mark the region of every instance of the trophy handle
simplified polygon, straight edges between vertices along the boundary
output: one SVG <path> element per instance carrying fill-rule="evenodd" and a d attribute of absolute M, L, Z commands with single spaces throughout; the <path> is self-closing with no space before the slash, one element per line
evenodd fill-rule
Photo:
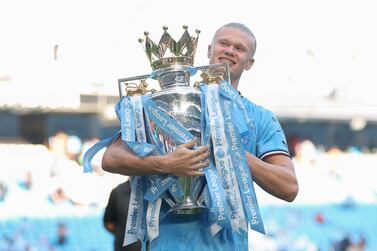
<path fill-rule="evenodd" d="M 148 89 L 148 85 L 146 81 L 146 79 L 141 79 L 139 84 L 138 84 L 131 82 L 126 82 L 125 84 L 126 96 L 132 96 L 143 95 L 150 92 L 153 93 L 157 91 L 154 89 Z"/>
<path fill-rule="evenodd" d="M 156 90 L 152 88 L 153 89 L 148 89 L 148 84 L 146 81 L 148 75 L 143 75 L 145 76 L 141 76 L 123 79 L 119 79 L 118 81 L 119 95 L 121 99 L 124 96 L 131 96 L 144 95 L 148 93 L 152 93 L 156 92 Z M 139 83 L 131 82 L 132 81 L 139 81 Z"/>
<path fill-rule="evenodd" d="M 200 83 L 211 84 L 220 84 L 222 80 L 225 80 L 230 83 L 229 74 L 229 68 L 228 63 L 222 63 L 220 64 L 215 64 L 203 66 L 196 67 L 197 70 L 201 71 L 200 75 L 201 79 L 200 81 L 195 81 L 193 86 L 197 89 Z"/>
<path fill-rule="evenodd" d="M 154 89 L 147 89 L 148 84 L 146 82 L 147 79 L 153 78 L 153 74 L 151 75 L 143 75 L 127 78 L 118 79 L 118 87 L 120 99 L 124 96 L 137 95 L 143 95 L 149 92 L 153 93 L 157 91 Z M 191 71 L 194 75 L 197 71 L 201 71 L 202 80 L 194 82 L 193 86 L 196 88 L 198 87 L 199 83 L 220 83 L 223 79 L 230 83 L 229 72 L 229 68 L 228 63 L 221 63 L 219 64 L 214 64 L 202 66 L 194 67 L 195 70 Z M 139 81 L 138 85 L 132 81 Z M 129 94 L 127 94 L 127 90 L 130 90 Z"/>

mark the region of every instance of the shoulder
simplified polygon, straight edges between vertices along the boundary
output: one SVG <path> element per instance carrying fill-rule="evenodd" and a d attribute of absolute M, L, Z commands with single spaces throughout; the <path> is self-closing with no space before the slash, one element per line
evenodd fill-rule
<path fill-rule="evenodd" d="M 129 180 L 127 181 L 122 183 L 116 186 L 113 190 L 114 193 L 117 194 L 126 194 L 131 192 L 131 188 Z"/>
<path fill-rule="evenodd" d="M 244 102 L 252 119 L 253 124 L 256 135 L 255 135 L 257 139 L 260 139 L 264 137 L 269 137 L 271 134 L 276 133 L 283 133 L 283 131 L 279 122 L 276 116 L 271 110 L 264 107 L 260 105 L 258 105 L 252 102 L 246 98 L 243 98 L 243 102 Z"/>
<path fill-rule="evenodd" d="M 272 120 L 271 118 L 276 119 L 276 117 L 274 113 L 270 110 L 249 100 L 248 98 L 242 96 L 242 101 L 247 109 L 249 113 L 253 118 L 258 120 L 259 122 L 263 119 L 264 119 L 268 118 Z"/>

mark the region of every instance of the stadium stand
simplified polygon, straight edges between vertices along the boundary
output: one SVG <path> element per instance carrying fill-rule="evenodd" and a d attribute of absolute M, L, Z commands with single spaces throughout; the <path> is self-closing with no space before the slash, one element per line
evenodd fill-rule
<path fill-rule="evenodd" d="M 31 250 L 108 251 L 112 250 L 113 237 L 104 229 L 102 222 L 103 210 L 112 188 L 127 178 L 103 172 L 98 167 L 92 174 L 83 174 L 80 162 L 63 155 L 57 157 L 56 152 L 43 145 L 21 144 L 0 144 L 1 173 L 0 178 L 4 193 L 0 202 L 0 250 Z M 270 251 L 277 250 L 297 251 L 302 250 L 342 250 L 341 246 L 348 245 L 350 250 L 377 250 L 377 235 L 375 230 L 377 223 L 377 184 L 373 175 L 377 158 L 376 154 L 368 154 L 357 152 L 348 153 L 340 151 L 323 152 L 315 150 L 297 154 L 295 158 L 296 170 L 300 185 L 300 193 L 294 203 L 285 203 L 265 193 L 257 186 L 256 190 L 267 232 L 265 236 L 250 231 L 250 248 L 257 251 L 266 250 Z M 66 200 L 54 201 L 50 197 L 57 188 L 63 188 Z M 59 237 L 58 232 L 59 226 L 63 226 L 63 237 Z"/>

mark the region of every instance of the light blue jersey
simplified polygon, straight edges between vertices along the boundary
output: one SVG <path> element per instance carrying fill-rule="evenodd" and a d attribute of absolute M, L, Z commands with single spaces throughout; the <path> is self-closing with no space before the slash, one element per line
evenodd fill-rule
<path fill-rule="evenodd" d="M 200 251 L 202 250 L 211 251 L 225 250 L 244 251 L 248 250 L 248 236 L 246 232 L 236 233 L 229 229 L 223 229 L 214 236 L 211 235 L 208 215 L 206 212 L 198 216 L 176 218 L 165 214 L 170 207 L 163 203 L 161 210 L 159 227 L 160 229 L 158 237 L 150 243 L 150 250 L 155 251 L 181 250 Z M 246 108 L 246 111 L 252 120 L 248 125 L 245 121 L 245 116 L 242 110 L 235 105 L 233 110 L 236 114 L 236 118 L 235 125 L 237 125 L 245 150 L 261 159 L 274 154 L 283 154 L 289 156 L 288 149 L 284 133 L 278 121 L 272 112 L 260 106 L 256 105 L 245 98 L 241 98 Z"/>
<path fill-rule="evenodd" d="M 248 127 L 244 121 L 244 116 L 241 111 L 235 106 L 234 112 L 239 114 L 234 117 L 239 118 L 236 122 L 242 138 L 244 142 L 245 150 L 261 159 L 263 159 L 269 155 L 280 154 L 290 156 L 286 139 L 280 124 L 274 114 L 269 110 L 255 104 L 243 97 L 242 101 L 246 107 L 248 113 L 252 120 L 251 127 Z"/>
<path fill-rule="evenodd" d="M 242 157 L 243 150 L 247 151 L 261 159 L 276 154 L 281 154 L 289 156 L 286 140 L 282 129 L 274 114 L 270 111 L 260 106 L 256 105 L 245 98 L 241 98 L 233 87 L 225 83 L 220 90 L 226 97 L 223 101 L 216 101 L 221 103 L 224 114 L 228 114 L 227 124 L 229 133 L 231 133 L 231 128 L 238 128 L 232 132 L 239 132 L 240 137 L 234 137 L 231 139 L 233 145 L 229 151 Z M 159 230 L 153 229 L 158 236 L 150 242 L 149 246 L 151 251 L 178 250 L 191 250 L 189 251 L 202 250 L 210 251 L 225 250 L 244 251 L 248 250 L 248 237 L 246 231 L 235 232 L 231 230 L 230 226 L 222 229 L 213 237 L 210 230 L 211 226 L 214 222 L 213 215 L 205 211 L 201 214 L 190 217 L 175 217 L 167 214 L 170 207 L 163 202 L 159 216 Z M 84 171 L 87 172 L 92 170 L 90 163 L 91 159 L 98 151 L 112 142 L 119 137 L 120 132 L 110 138 L 104 139 L 96 144 L 86 152 L 83 159 Z M 260 214 L 257 203 L 254 192 L 249 194 L 253 199 L 254 204 L 246 202 L 248 206 L 255 206 L 256 215 Z M 263 224 L 259 215 L 260 222 L 256 222 L 260 228 L 259 229 L 252 225 L 253 229 L 263 233 L 264 229 Z M 117 109 L 117 113 L 121 121 L 124 114 Z M 239 158 L 234 163 L 238 164 L 239 173 L 244 165 L 239 165 Z M 214 92 L 216 87 L 210 87 L 213 97 L 216 98 Z M 218 112 L 216 116 L 211 115 L 211 119 L 221 117 Z M 127 128 L 126 132 L 132 132 L 134 128 Z M 214 111 L 217 106 L 212 106 L 208 109 Z M 247 162 L 243 159 L 243 160 L 247 171 Z M 226 122 L 219 119 L 218 124 Z M 237 169 L 235 176 L 240 177 L 241 173 L 237 174 Z M 147 223 L 148 230 L 153 228 Z M 250 224 L 256 224 L 248 218 Z M 224 175 L 225 179 L 228 179 L 229 175 Z M 227 99 L 228 107 L 225 104 L 225 99 Z M 121 134 L 123 138 L 124 133 L 122 128 Z M 237 204 L 242 202 L 233 200 Z M 232 203 L 232 199 L 230 194 L 230 203 Z M 233 107 L 228 106 L 232 102 Z M 234 189 L 230 185 L 228 189 Z M 246 229 L 246 223 L 242 226 Z M 132 140 L 128 143 L 135 143 Z M 224 204 L 228 198 L 224 199 Z M 236 224 L 234 229 L 238 229 Z M 228 183 L 232 185 L 237 183 Z M 245 147 L 242 149 L 241 144 Z M 244 223 L 246 219 L 242 219 Z"/>
<path fill-rule="evenodd" d="M 165 215 L 169 208 L 170 207 L 163 203 L 161 210 L 159 226 L 160 229 L 158 237 L 150 243 L 150 250 L 153 251 L 183 251 L 187 250 L 192 251 L 214 251 L 225 250 L 244 251 L 248 250 L 248 240 L 246 232 L 240 233 L 233 233 L 231 229 L 222 230 L 214 236 L 211 236 L 207 210 L 200 215 L 180 217 Z"/>

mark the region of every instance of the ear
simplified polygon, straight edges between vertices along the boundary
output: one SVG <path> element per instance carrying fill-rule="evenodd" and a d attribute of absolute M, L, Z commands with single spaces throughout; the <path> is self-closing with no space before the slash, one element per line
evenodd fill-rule
<path fill-rule="evenodd" d="M 209 59 L 211 56 L 211 45 L 208 45 L 207 56 Z"/>
<path fill-rule="evenodd" d="M 245 70 L 249 70 L 252 66 L 254 63 L 254 59 L 252 59 L 254 58 L 250 59 L 247 63 L 245 67 Z"/>

